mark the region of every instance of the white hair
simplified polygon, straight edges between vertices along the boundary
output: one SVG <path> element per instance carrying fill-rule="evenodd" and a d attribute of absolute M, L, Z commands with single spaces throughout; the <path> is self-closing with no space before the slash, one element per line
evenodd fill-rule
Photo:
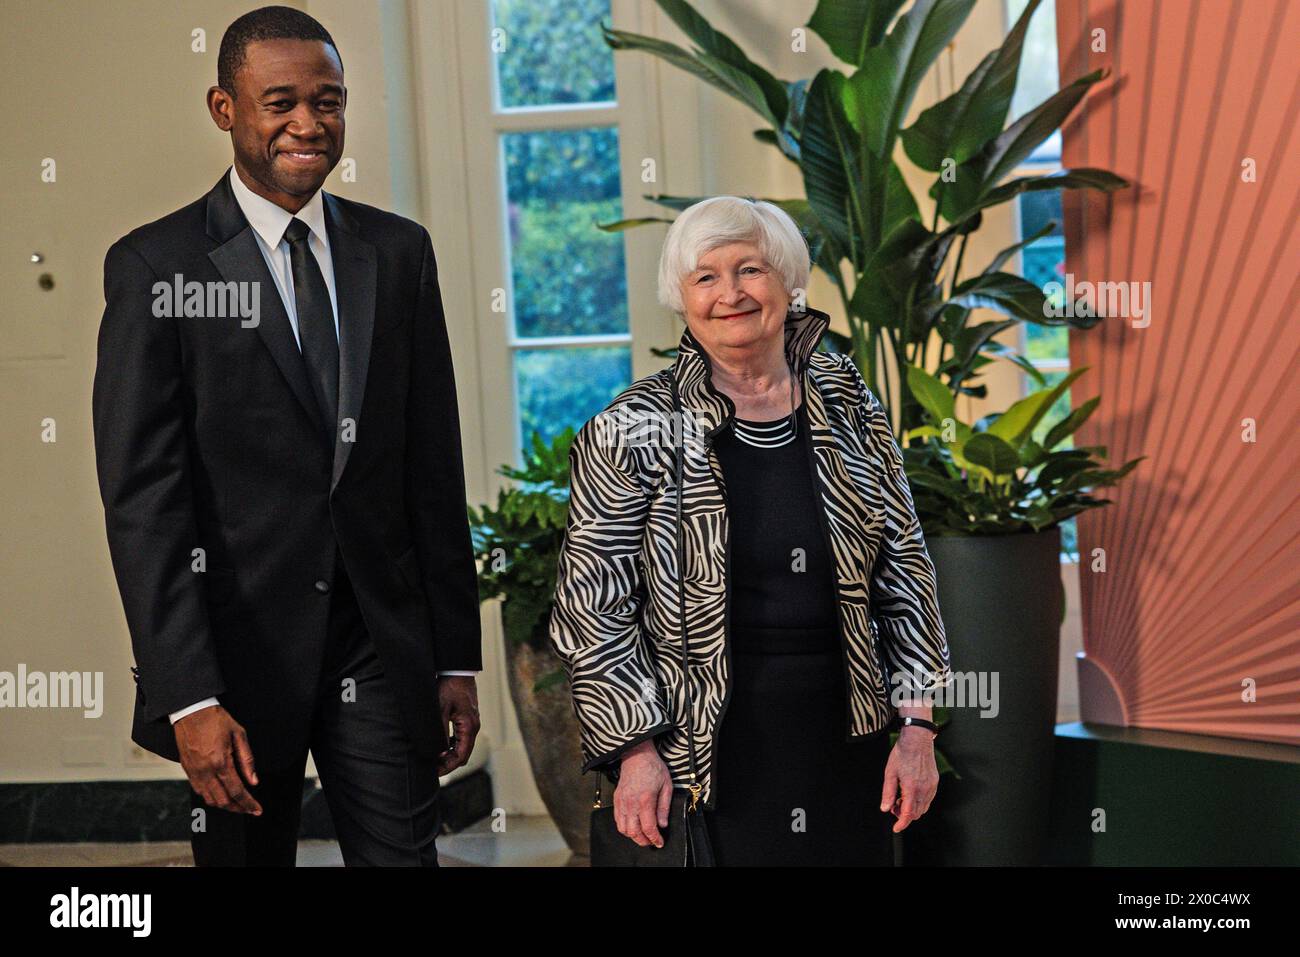
<path fill-rule="evenodd" d="M 686 276 L 697 268 L 700 257 L 711 250 L 730 243 L 747 242 L 757 245 L 764 259 L 779 275 L 786 290 L 793 298 L 795 290 L 806 289 L 810 272 L 810 255 L 807 243 L 793 219 L 776 205 L 763 201 L 755 201 L 733 196 L 719 196 L 700 201 L 681 212 L 668 230 L 661 255 L 658 278 L 658 297 L 661 304 L 680 315 L 684 312 L 681 285 Z"/>

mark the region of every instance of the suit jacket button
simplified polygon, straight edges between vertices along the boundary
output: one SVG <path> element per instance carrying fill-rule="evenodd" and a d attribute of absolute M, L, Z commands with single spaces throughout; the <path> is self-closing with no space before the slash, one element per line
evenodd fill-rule
<path fill-rule="evenodd" d="M 317 592 L 323 595 L 329 593 L 330 589 L 330 586 L 328 582 L 322 579 L 323 580 L 318 580 L 314 583 L 314 587 Z"/>

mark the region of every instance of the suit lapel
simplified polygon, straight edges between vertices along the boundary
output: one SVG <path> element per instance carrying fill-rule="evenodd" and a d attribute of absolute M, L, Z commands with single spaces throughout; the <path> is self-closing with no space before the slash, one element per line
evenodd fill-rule
<path fill-rule="evenodd" d="M 207 255 L 226 282 L 258 282 L 262 291 L 259 301 L 263 313 L 256 331 L 272 355 L 280 371 L 316 430 L 323 431 L 325 427 L 312 392 L 306 369 L 276 284 L 258 247 L 255 235 L 235 200 L 227 176 L 223 175 L 216 187 L 208 194 L 207 213 L 207 232 L 210 237 L 221 244 Z"/>
<path fill-rule="evenodd" d="M 323 193 L 334 273 L 340 337 L 339 427 L 336 433 L 330 492 L 338 483 L 355 444 L 368 373 L 377 289 L 377 257 L 375 247 L 360 237 L 356 221 L 335 196 Z M 312 391 L 305 365 L 277 287 L 258 246 L 257 241 L 230 188 L 227 173 L 207 196 L 207 233 L 221 245 L 207 254 L 225 281 L 256 281 L 272 293 L 260 296 L 263 313 L 257 331 L 298 402 L 317 430 L 326 431 Z"/>
<path fill-rule="evenodd" d="M 334 271 L 340 335 L 339 411 L 341 426 L 335 446 L 331 490 L 337 485 L 352 451 L 360 424 L 360 413 L 365 392 L 374 324 L 377 283 L 377 258 L 374 246 L 360 238 L 355 221 L 335 196 L 325 193 L 324 198 Z"/>

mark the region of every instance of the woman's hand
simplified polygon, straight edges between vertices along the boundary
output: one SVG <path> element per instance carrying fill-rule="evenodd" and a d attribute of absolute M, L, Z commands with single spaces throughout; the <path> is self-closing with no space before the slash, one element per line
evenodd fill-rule
<path fill-rule="evenodd" d="M 626 752 L 621 760 L 619 781 L 614 794 L 614 816 L 619 832 L 641 846 L 663 847 L 664 842 L 659 829 L 667 827 L 672 793 L 671 776 L 652 741 L 644 741 Z"/>
<path fill-rule="evenodd" d="M 933 732 L 919 726 L 906 726 L 899 732 L 898 739 L 890 754 L 885 772 L 881 811 L 891 811 L 898 819 L 892 829 L 894 833 L 900 832 L 927 811 L 937 791 L 939 776 L 934 755 Z M 896 796 L 901 788 L 901 797 Z"/>

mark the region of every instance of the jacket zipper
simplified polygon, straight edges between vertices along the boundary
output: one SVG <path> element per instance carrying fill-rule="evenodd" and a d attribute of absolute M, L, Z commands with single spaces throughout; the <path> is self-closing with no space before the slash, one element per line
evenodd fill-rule
<path fill-rule="evenodd" d="M 712 808 L 716 806 L 718 776 L 717 771 L 718 745 L 722 723 L 728 709 L 732 694 L 734 677 L 731 649 L 730 629 L 731 609 L 731 519 L 728 498 L 724 481 L 719 481 L 720 466 L 715 474 L 712 463 L 716 455 L 709 440 L 709 471 L 723 500 L 726 519 L 724 533 L 724 621 L 723 625 L 724 655 L 727 677 L 724 696 L 715 725 L 711 743 L 712 753 L 709 772 L 710 779 L 709 796 L 706 807 Z"/>
<path fill-rule="evenodd" d="M 805 430 L 803 439 L 813 481 L 817 490 L 816 510 L 825 546 L 833 567 L 833 582 L 836 599 L 836 612 L 841 649 L 841 660 L 845 694 L 846 741 L 852 739 L 852 691 L 848 664 L 849 656 L 842 607 L 843 597 L 841 592 L 839 572 L 825 514 L 825 504 L 822 482 L 818 471 L 813 445 L 808 408 L 808 397 L 807 379 L 811 377 L 805 372 L 802 424 Z"/>
<path fill-rule="evenodd" d="M 731 608 L 731 542 L 729 502 L 724 479 L 720 480 L 721 468 L 720 459 L 716 471 L 712 465 L 717 455 L 712 446 L 715 439 L 735 416 L 735 404 L 731 398 L 714 387 L 711 380 L 711 362 L 702 347 L 694 343 L 705 367 L 704 386 L 708 393 L 721 402 L 727 411 L 722 423 L 705 435 L 706 466 L 723 502 L 723 511 L 726 519 L 723 539 L 724 547 L 724 620 L 723 624 L 724 658 L 727 676 L 723 698 L 712 734 L 712 757 L 709 763 L 709 798 L 703 802 L 705 807 L 710 809 L 716 806 L 717 782 L 717 745 L 722 721 L 728 709 L 732 694 L 734 680 L 732 664 L 730 630 Z M 689 681 L 689 674 L 683 674 L 683 681 Z M 688 715 L 688 720 L 693 720 L 693 715 Z"/>

